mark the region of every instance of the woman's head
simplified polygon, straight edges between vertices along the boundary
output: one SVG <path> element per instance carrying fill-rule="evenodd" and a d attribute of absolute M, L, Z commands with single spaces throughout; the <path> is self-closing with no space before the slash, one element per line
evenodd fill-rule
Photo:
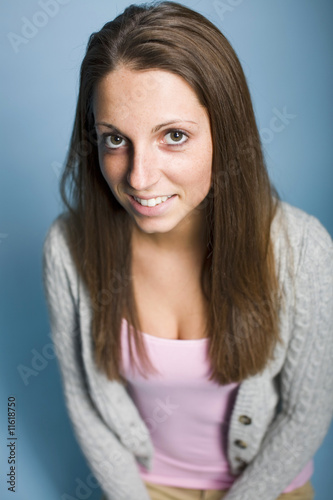
<path fill-rule="evenodd" d="M 199 103 L 205 108 L 210 123 L 213 147 L 212 158 L 212 184 L 207 203 L 210 213 L 214 213 L 214 207 L 221 212 L 220 200 L 229 211 L 246 196 L 245 189 L 251 189 L 260 176 L 262 161 L 257 131 L 251 101 L 242 68 L 230 44 L 218 29 L 201 15 L 179 4 L 170 1 L 141 6 L 130 6 L 119 16 L 90 37 L 85 58 L 82 63 L 79 99 L 75 128 L 77 133 L 71 150 L 80 162 L 78 176 L 84 176 L 87 189 L 95 183 L 105 185 L 105 180 L 98 169 L 97 148 L 95 135 L 94 96 L 99 83 L 109 75 L 123 67 L 133 71 L 161 70 L 181 77 L 191 88 L 196 95 Z M 141 78 L 140 86 L 134 89 L 133 99 L 140 103 L 153 91 L 154 80 Z M 130 122 L 130 106 L 123 102 L 121 113 Z"/>
<path fill-rule="evenodd" d="M 126 211 L 135 221 L 138 228 L 145 233 L 156 234 L 173 232 L 179 241 L 193 245 L 195 241 L 202 241 L 202 233 L 206 225 L 204 210 L 197 209 L 206 197 L 211 187 L 212 153 L 212 143 L 209 118 L 205 109 L 199 102 L 195 93 L 185 80 L 177 75 L 163 70 L 132 70 L 125 66 L 119 66 L 98 83 L 94 93 L 93 109 L 98 140 L 99 162 L 102 173 L 114 196 Z"/>

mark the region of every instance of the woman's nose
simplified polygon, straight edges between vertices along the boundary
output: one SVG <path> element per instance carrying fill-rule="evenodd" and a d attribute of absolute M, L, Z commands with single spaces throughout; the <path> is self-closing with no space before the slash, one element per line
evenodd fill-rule
<path fill-rule="evenodd" d="M 127 177 L 127 181 L 132 188 L 137 191 L 140 192 L 147 190 L 157 182 L 159 177 L 158 161 L 156 155 L 148 148 L 141 147 L 136 149 L 134 147 L 132 150 L 128 167 Z"/>

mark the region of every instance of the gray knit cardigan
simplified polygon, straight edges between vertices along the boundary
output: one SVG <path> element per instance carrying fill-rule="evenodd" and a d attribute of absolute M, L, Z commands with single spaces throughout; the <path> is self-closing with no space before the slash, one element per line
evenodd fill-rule
<path fill-rule="evenodd" d="M 333 413 L 333 243 L 328 233 L 317 219 L 282 201 L 271 227 L 271 235 L 274 246 L 277 273 L 285 298 L 285 306 L 280 315 L 283 345 L 277 344 L 274 360 L 269 363 L 263 372 L 241 381 L 229 424 L 227 456 L 235 481 L 224 500 L 275 500 L 298 474 L 319 448 L 328 430 Z M 110 381 L 96 366 L 93 356 L 91 330 L 92 309 L 88 293 L 76 271 L 65 237 L 64 216 L 59 216 L 52 225 L 44 242 L 44 285 L 48 305 L 52 336 L 61 373 L 66 403 L 76 436 L 91 469 L 98 480 L 108 500 L 149 500 L 149 496 L 138 471 L 137 461 L 150 470 L 154 451 L 148 427 L 141 417 L 124 385 L 116 381 Z"/>

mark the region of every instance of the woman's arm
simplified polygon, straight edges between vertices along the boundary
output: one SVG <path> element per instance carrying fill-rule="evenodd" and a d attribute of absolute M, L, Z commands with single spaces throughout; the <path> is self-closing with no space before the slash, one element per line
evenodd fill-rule
<path fill-rule="evenodd" d="M 43 268 L 44 286 L 48 305 L 52 336 L 60 368 L 66 403 L 68 410 L 78 441 L 93 472 L 107 496 L 107 500 L 149 500 L 149 496 L 142 480 L 139 475 L 137 465 L 133 454 L 127 449 L 123 445 L 101 418 L 93 403 L 89 394 L 82 362 L 79 323 L 76 304 L 77 290 L 77 282 L 74 267 L 71 263 L 69 252 L 63 233 L 62 222 L 58 220 L 53 224 L 44 243 L 43 256 Z"/>
<path fill-rule="evenodd" d="M 282 410 L 269 428 L 262 442 L 259 453 L 235 482 L 225 497 L 225 500 L 275 500 L 293 480 L 316 453 L 328 430 L 333 413 L 333 247 L 331 238 L 317 219 L 309 216 L 304 237 L 302 250 L 295 282 L 295 307 L 291 314 L 291 334 L 286 358 L 280 374 L 281 384 Z"/>

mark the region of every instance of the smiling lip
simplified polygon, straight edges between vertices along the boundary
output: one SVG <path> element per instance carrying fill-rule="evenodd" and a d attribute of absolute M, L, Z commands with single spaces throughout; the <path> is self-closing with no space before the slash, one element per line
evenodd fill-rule
<path fill-rule="evenodd" d="M 135 197 L 141 200 L 150 200 L 158 198 L 164 198 L 168 196 L 167 200 L 160 203 L 154 206 L 144 206 L 131 195 L 127 194 L 128 198 L 131 205 L 135 212 L 141 215 L 148 216 L 155 216 L 164 214 L 174 202 L 176 198 L 176 195 L 168 195 L 152 197 L 153 196 L 147 197 Z"/>
<path fill-rule="evenodd" d="M 130 195 L 130 196 L 144 200 L 155 199 L 160 197 L 161 198 L 166 196 L 169 197 L 174 195 L 160 195 L 161 194 L 157 195 L 144 196 Z"/>

